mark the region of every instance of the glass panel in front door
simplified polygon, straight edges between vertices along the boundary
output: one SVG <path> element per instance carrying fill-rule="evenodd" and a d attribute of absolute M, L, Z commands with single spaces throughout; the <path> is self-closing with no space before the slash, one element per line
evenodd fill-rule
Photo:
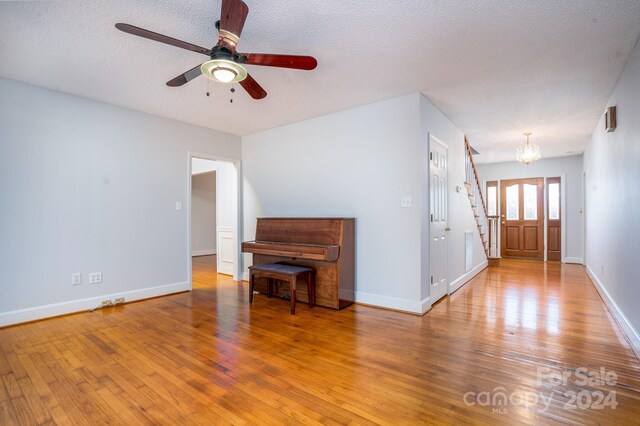
<path fill-rule="evenodd" d="M 537 185 L 523 184 L 524 218 L 526 220 L 537 220 Z"/>
<path fill-rule="evenodd" d="M 519 220 L 519 186 L 517 183 L 506 188 L 507 217 L 505 218 L 508 220 Z"/>

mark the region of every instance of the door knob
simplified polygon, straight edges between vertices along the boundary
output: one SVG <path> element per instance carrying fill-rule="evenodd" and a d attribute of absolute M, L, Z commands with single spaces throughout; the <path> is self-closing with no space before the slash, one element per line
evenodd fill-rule
<path fill-rule="evenodd" d="M 503 221 L 500 223 L 504 225 L 507 223 L 504 221 Z"/>
<path fill-rule="evenodd" d="M 445 232 L 447 232 L 451 231 L 451 228 L 447 226 L 445 229 Z"/>

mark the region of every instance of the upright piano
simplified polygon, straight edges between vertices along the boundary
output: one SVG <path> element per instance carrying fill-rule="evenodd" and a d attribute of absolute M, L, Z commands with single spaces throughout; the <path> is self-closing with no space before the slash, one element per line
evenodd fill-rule
<path fill-rule="evenodd" d="M 253 264 L 270 263 L 284 263 L 311 267 L 316 270 L 316 304 L 322 306 L 335 309 L 340 309 L 353 303 L 355 291 L 355 218 L 257 218 L 256 241 L 242 242 L 242 252 L 253 254 Z M 307 303 L 308 297 L 305 287 L 296 290 L 296 299 Z M 266 294 L 266 283 L 257 281 L 256 290 Z M 281 295 L 289 288 L 285 285 L 282 291 L 276 283 L 275 295 Z"/>

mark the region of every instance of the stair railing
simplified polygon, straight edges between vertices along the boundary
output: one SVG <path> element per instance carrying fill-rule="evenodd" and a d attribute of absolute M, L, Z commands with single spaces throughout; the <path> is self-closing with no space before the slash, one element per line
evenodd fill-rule
<path fill-rule="evenodd" d="M 471 148 L 465 136 L 465 166 L 466 180 L 465 184 L 471 204 L 486 256 L 490 257 L 491 242 L 495 241 L 496 236 L 490 241 L 492 231 L 497 230 L 497 221 L 490 220 L 487 211 L 485 202 L 482 194 L 481 187 Z"/>

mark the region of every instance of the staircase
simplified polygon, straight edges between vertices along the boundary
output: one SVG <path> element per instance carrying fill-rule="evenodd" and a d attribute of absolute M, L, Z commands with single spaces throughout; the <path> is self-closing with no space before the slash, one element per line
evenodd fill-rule
<path fill-rule="evenodd" d="M 487 207 L 483 195 L 475 164 L 471 147 L 465 136 L 465 184 L 468 194 L 485 253 L 489 262 L 489 266 L 500 266 L 500 257 L 498 256 L 497 233 L 498 216 L 489 216 L 487 212 Z"/>

